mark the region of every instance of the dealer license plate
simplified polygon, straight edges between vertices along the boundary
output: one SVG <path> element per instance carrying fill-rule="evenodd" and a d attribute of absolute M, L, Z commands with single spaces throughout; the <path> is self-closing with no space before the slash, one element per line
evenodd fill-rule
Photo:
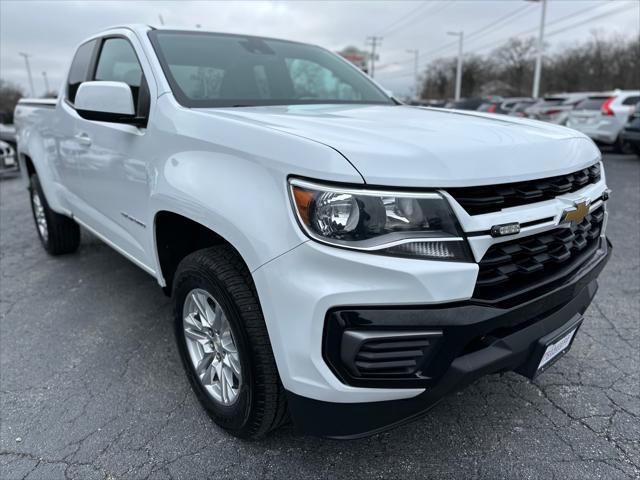
<path fill-rule="evenodd" d="M 538 370 L 542 369 L 550 362 L 554 359 L 565 353 L 566 353 L 577 330 L 577 327 L 555 342 L 547 346 L 546 349 L 538 366 Z"/>

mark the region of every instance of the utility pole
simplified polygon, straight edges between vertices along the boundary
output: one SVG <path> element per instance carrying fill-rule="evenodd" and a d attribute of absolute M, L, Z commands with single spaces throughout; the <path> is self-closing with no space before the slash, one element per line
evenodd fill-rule
<path fill-rule="evenodd" d="M 462 67 L 463 59 L 463 44 L 464 34 L 463 30 L 458 32 L 447 32 L 448 35 L 457 36 L 459 37 L 459 45 L 458 54 L 456 75 L 455 90 L 455 99 L 456 101 L 460 100 L 461 96 Z"/>
<path fill-rule="evenodd" d="M 539 92 L 543 56 L 544 38 L 544 32 L 547 0 L 537 0 L 541 2 L 541 12 L 540 25 L 537 49 L 537 53 L 534 76 L 532 95 L 533 98 L 538 98 Z"/>
<path fill-rule="evenodd" d="M 414 70 L 415 92 L 415 97 L 417 100 L 420 96 L 420 88 L 418 74 L 418 68 L 419 70 L 418 64 L 419 50 L 417 49 L 409 49 L 408 48 L 407 53 L 412 53 L 414 56 Z"/>
<path fill-rule="evenodd" d="M 370 69 L 370 77 L 374 78 L 375 69 L 376 53 L 376 47 L 380 46 L 383 37 L 376 36 L 367 37 L 367 44 L 371 46 Z"/>
<path fill-rule="evenodd" d="M 162 14 L 158 14 L 160 25 L 164 26 L 165 25 L 164 20 Z"/>
<path fill-rule="evenodd" d="M 49 84 L 46 71 L 43 71 L 42 74 L 45 86 L 45 94 L 48 94 L 50 91 Z"/>
<path fill-rule="evenodd" d="M 29 61 L 29 57 L 32 55 L 22 52 L 19 52 L 19 55 L 24 57 L 30 86 L 30 96 L 33 97 L 35 96 L 35 92 L 32 75 Z"/>

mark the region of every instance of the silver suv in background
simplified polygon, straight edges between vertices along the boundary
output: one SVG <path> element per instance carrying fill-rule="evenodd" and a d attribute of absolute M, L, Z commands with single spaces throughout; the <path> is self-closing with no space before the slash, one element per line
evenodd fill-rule
<path fill-rule="evenodd" d="M 501 98 L 483 103 L 477 110 L 490 113 L 505 114 L 509 114 L 518 104 L 526 102 L 530 105 L 534 104 L 536 101 L 529 97 L 510 97 L 508 98 Z"/>
<path fill-rule="evenodd" d="M 527 117 L 560 125 L 565 125 L 570 111 L 581 101 L 595 92 L 580 92 L 578 93 L 566 93 L 545 97 L 539 102 L 526 109 L 525 113 Z"/>
<path fill-rule="evenodd" d="M 633 112 L 635 104 L 640 101 L 640 90 L 617 90 L 616 91 L 589 96 L 578 104 L 568 117 L 567 126 L 584 133 L 598 143 L 613 146 L 621 152 L 625 149 L 620 135 L 626 123 Z"/>
<path fill-rule="evenodd" d="M 633 152 L 640 157 L 640 102 L 638 102 L 635 107 L 634 111 L 630 117 L 628 122 L 624 127 L 620 135 L 623 142 L 623 150 Z"/>
<path fill-rule="evenodd" d="M 527 117 L 526 110 L 536 103 L 538 103 L 534 100 L 527 100 L 525 101 L 521 101 L 515 104 L 513 107 L 508 113 L 509 116 L 521 117 L 522 118 Z"/>

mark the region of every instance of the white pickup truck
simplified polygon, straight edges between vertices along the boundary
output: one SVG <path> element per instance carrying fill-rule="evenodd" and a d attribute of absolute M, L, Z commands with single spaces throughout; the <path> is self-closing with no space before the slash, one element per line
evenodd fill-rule
<path fill-rule="evenodd" d="M 82 225 L 155 278 L 175 303 L 175 332 L 182 360 L 196 395 L 216 423 L 239 437 L 258 438 L 290 418 L 301 432 L 343 438 L 367 435 L 419 416 L 446 395 L 487 374 L 512 370 L 533 378 L 569 349 L 597 287 L 596 279 L 609 257 L 610 245 L 605 237 L 608 191 L 598 149 L 587 136 L 566 128 L 512 117 L 400 105 L 358 69 L 326 49 L 300 43 L 252 36 L 163 29 L 135 25 L 113 28 L 90 37 L 78 47 L 60 96 L 56 101 L 22 100 L 16 108 L 19 158 L 28 187 L 40 242 L 51 255 L 70 253 L 79 248 Z"/>

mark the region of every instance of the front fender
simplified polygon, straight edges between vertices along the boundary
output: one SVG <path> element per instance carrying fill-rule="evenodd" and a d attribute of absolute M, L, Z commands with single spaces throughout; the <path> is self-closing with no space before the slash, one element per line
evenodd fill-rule
<path fill-rule="evenodd" d="M 214 160 L 208 152 L 192 151 L 175 154 L 162 165 L 158 175 L 158 181 L 151 195 L 153 218 L 159 211 L 169 211 L 186 217 L 208 228 L 228 241 L 240 254 L 251 271 L 275 257 L 300 244 L 306 238 L 296 229 L 287 195 L 286 178 L 267 169 L 245 164 L 232 156 L 216 154 Z"/>
<path fill-rule="evenodd" d="M 208 228 L 228 241 L 240 253 L 251 272 L 308 239 L 299 229 L 290 203 L 287 185 L 288 175 L 294 175 L 340 181 L 362 182 L 360 175 L 339 153 L 325 145 L 297 136 L 219 115 L 180 108 L 167 94 L 161 100 L 154 135 L 162 134 L 154 153 L 150 205 L 150 225 L 159 211 L 167 211 L 182 215 Z"/>

